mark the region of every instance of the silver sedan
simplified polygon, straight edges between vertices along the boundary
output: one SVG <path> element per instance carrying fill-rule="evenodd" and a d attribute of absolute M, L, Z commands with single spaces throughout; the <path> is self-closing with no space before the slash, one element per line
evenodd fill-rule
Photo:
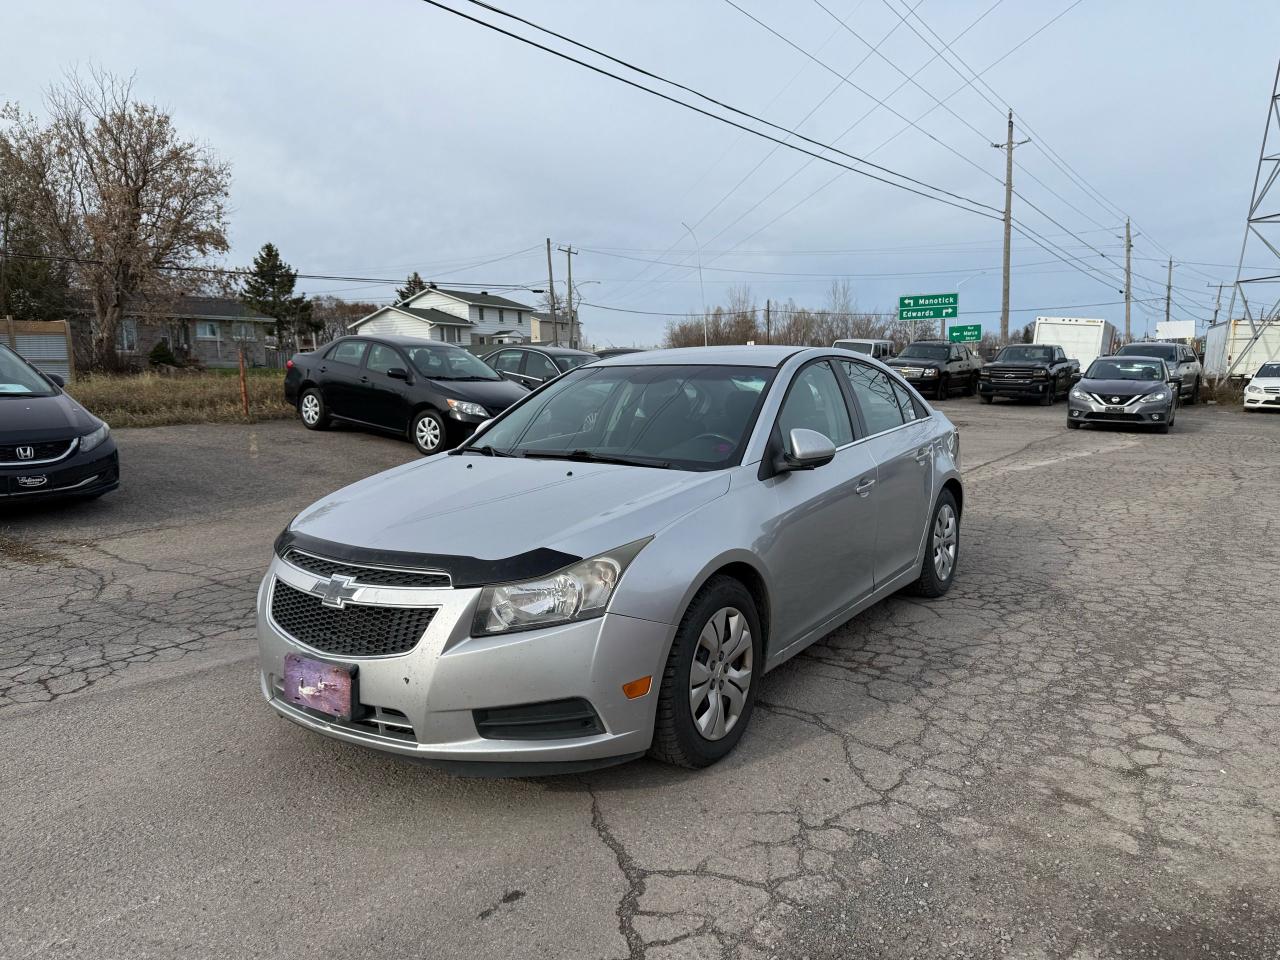
<path fill-rule="evenodd" d="M 958 434 L 952 423 L 880 362 L 834 350 L 754 346 L 644 352 L 595 362 L 556 379 L 485 424 L 465 446 L 367 478 L 301 512 L 281 535 L 257 599 L 262 693 L 276 712 L 320 734 L 477 774 L 571 772 L 649 754 L 674 764 L 701 768 L 728 754 L 745 733 L 762 676 L 870 605 L 904 588 L 932 598 L 946 593 L 956 575 L 963 505 Z"/>

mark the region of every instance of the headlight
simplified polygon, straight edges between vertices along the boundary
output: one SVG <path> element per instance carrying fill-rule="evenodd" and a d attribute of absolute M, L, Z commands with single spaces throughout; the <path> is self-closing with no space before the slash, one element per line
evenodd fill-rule
<path fill-rule="evenodd" d="M 487 410 L 480 404 L 452 399 L 447 399 L 446 402 L 451 410 L 460 414 L 485 417 L 488 416 Z"/>
<path fill-rule="evenodd" d="M 1155 393 L 1149 394 L 1142 398 L 1143 402 L 1162 401 L 1166 399 L 1166 394 L 1163 392 L 1159 392 Z"/>
<path fill-rule="evenodd" d="M 1264 393 L 1263 387 L 1251 384 L 1246 387 L 1246 392 L 1251 393 Z"/>
<path fill-rule="evenodd" d="M 601 616 L 628 565 L 651 538 L 645 538 L 575 564 L 547 577 L 523 582 L 485 587 L 481 592 L 472 631 L 476 637 L 544 627 Z"/>
<path fill-rule="evenodd" d="M 991 374 L 989 370 L 984 369 L 979 371 L 979 376 L 982 378 L 990 378 Z"/>
<path fill-rule="evenodd" d="M 1037 368 L 1034 373 L 1035 378 L 1048 378 L 1048 371 L 1041 368 Z"/>
<path fill-rule="evenodd" d="M 931 368 L 925 368 L 921 374 L 925 377 L 935 377 L 939 375 L 939 371 L 935 368 L 929 367 Z"/>
<path fill-rule="evenodd" d="M 84 435 L 80 439 L 80 450 L 86 452 L 93 449 L 102 444 L 109 437 L 109 425 L 104 422 L 100 427 L 89 433 Z"/>
<path fill-rule="evenodd" d="M 1071 392 L 1071 397 L 1075 399 L 1084 400 L 1088 399 L 1087 394 L 1082 391 L 1073 389 Z"/>

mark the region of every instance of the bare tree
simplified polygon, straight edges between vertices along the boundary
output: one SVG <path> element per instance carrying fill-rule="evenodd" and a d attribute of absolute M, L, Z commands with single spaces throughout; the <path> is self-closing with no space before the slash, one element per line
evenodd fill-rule
<path fill-rule="evenodd" d="M 141 310 L 208 282 L 208 277 L 190 275 L 210 255 L 227 251 L 226 209 L 231 169 L 203 146 L 181 138 L 167 112 L 133 98 L 132 82 L 93 68 L 85 78 L 74 72 L 47 93 L 48 120 L 43 125 L 30 116 L 8 116 L 5 143 L 34 223 L 53 250 L 72 261 L 74 280 L 87 292 L 93 311 L 90 329 L 94 365 L 109 368 L 116 366 L 116 336 L 126 311 Z"/>

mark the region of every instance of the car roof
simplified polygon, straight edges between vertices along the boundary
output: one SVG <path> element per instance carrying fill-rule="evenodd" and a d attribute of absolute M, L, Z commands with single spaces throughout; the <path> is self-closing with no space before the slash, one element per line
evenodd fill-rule
<path fill-rule="evenodd" d="M 597 360 L 592 366 L 679 365 L 709 365 L 777 367 L 794 355 L 812 348 L 789 346 L 757 345 L 728 345 L 716 346 L 663 349 L 613 356 Z"/>
<path fill-rule="evenodd" d="M 1164 358 L 1146 355 L 1134 354 L 1113 354 L 1097 358 L 1098 360 L 1117 359 L 1121 359 L 1127 361 L 1132 361 L 1136 360 L 1162 363 L 1166 362 Z"/>
<path fill-rule="evenodd" d="M 537 351 L 551 355 L 564 356 L 596 356 L 592 352 L 572 348 L 555 346 L 547 346 L 539 344 L 503 344 L 498 346 L 494 353 L 504 350 L 510 350 L 515 349 Z"/>
<path fill-rule="evenodd" d="M 420 337 L 392 334 L 357 334 L 349 335 L 341 339 L 362 339 L 382 342 L 398 346 L 425 346 L 439 348 L 464 349 L 458 345 Z"/>

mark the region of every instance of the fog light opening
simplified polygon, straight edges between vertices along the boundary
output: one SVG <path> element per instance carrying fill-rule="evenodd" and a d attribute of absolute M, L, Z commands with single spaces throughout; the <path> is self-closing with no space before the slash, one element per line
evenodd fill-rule
<path fill-rule="evenodd" d="M 636 679 L 622 685 L 622 690 L 627 699 L 633 700 L 646 696 L 650 690 L 652 683 L 652 676 L 646 676 Z"/>

